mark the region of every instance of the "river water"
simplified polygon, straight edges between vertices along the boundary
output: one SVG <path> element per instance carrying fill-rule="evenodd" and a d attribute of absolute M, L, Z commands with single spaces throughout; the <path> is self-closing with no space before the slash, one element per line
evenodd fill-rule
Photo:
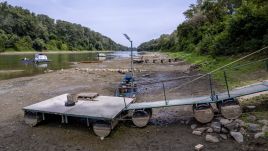
<path fill-rule="evenodd" d="M 106 56 L 107 57 L 104 57 L 98 58 L 96 52 L 81 53 L 56 53 L 46 54 L 48 58 L 48 59 L 52 61 L 48 63 L 37 63 L 39 64 L 34 63 L 21 61 L 21 59 L 25 58 L 29 58 L 30 59 L 34 57 L 34 54 L 14 54 L 6 55 L 8 54 L 1 55 L 0 53 L 0 80 L 21 77 L 26 76 L 30 76 L 44 73 L 49 70 L 57 70 L 69 68 L 71 67 L 72 62 L 88 61 L 105 60 L 110 59 L 125 58 L 129 58 L 130 56 L 130 51 L 117 51 L 115 52 L 105 52 Z M 138 54 L 135 50 L 133 53 L 134 56 L 138 55 Z"/>

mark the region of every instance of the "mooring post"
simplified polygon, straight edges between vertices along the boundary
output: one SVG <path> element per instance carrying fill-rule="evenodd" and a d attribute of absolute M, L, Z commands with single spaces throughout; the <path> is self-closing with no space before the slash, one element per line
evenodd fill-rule
<path fill-rule="evenodd" d="M 230 98 L 229 85 L 228 87 L 227 75 L 225 69 L 224 71 L 224 77 L 225 81 L 228 94 L 229 99 Z"/>
<path fill-rule="evenodd" d="M 163 89 L 164 95 L 165 103 L 167 106 L 168 103 L 166 99 L 166 95 L 164 82 L 162 82 Z"/>
<path fill-rule="evenodd" d="M 212 82 L 211 74 L 208 74 L 209 80 L 209 84 L 211 96 L 212 101 L 214 101 L 213 87 Z"/>

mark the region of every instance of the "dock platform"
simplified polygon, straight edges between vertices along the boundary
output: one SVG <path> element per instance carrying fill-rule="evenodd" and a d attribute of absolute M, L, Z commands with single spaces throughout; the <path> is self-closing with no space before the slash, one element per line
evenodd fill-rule
<path fill-rule="evenodd" d="M 28 106 L 24 107 L 23 110 L 26 111 L 42 113 L 61 115 L 79 117 L 89 118 L 103 120 L 112 120 L 124 110 L 126 106 L 128 106 L 133 100 L 132 98 L 128 98 L 109 96 L 99 96 L 89 101 L 80 100 L 78 97 L 78 100 L 74 106 L 65 106 L 65 102 L 67 101 L 67 94 L 64 94 L 59 96 Z"/>

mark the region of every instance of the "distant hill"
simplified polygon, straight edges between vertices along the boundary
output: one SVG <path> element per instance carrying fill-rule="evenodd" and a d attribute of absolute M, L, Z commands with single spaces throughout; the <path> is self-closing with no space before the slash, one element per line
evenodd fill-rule
<path fill-rule="evenodd" d="M 45 15 L 36 14 L 20 7 L 14 7 L 10 5 L 6 2 L 2 2 L 0 5 L 0 52 L 7 51 L 29 51 L 34 50 L 38 51 L 47 50 L 123 50 L 127 48 L 117 43 L 116 44 L 113 40 L 94 31 L 89 28 L 81 26 L 81 25 L 60 20 L 55 20 Z"/>
<path fill-rule="evenodd" d="M 197 0 L 196 4 L 190 5 L 189 9 L 184 12 L 186 19 L 183 23 L 179 25 L 173 33 L 169 35 L 163 35 L 159 38 L 143 43 L 138 47 L 138 50 L 149 51 L 180 51 L 193 52 L 199 54 L 203 54 L 215 56 L 224 55 L 227 56 L 247 52 L 261 48 L 268 45 L 268 0 Z"/>

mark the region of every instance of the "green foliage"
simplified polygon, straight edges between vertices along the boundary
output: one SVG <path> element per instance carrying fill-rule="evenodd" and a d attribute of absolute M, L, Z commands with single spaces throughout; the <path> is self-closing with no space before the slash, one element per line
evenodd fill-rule
<path fill-rule="evenodd" d="M 45 44 L 43 39 L 38 38 L 34 40 L 33 44 L 33 48 L 38 51 L 40 51 L 44 49 L 45 49 Z"/>
<path fill-rule="evenodd" d="M 60 48 L 61 44 L 60 45 L 58 44 L 59 42 L 57 40 L 51 40 L 47 42 L 46 47 L 48 50 L 59 50 L 59 48 Z M 59 47 L 58 47 L 59 46 Z"/>
<path fill-rule="evenodd" d="M 0 51 L 15 50 L 19 51 L 26 50 L 31 50 L 33 49 L 39 51 L 47 49 L 50 50 L 115 50 L 119 50 L 126 49 L 126 47 L 116 43 L 109 38 L 87 28 L 80 25 L 60 20 L 55 20 L 45 15 L 36 15 L 28 10 L 24 9 L 20 7 L 14 7 L 10 5 L 5 2 L 1 2 L 0 5 Z"/>
<path fill-rule="evenodd" d="M 226 55 L 232 55 L 252 51 L 268 45 L 268 1 L 262 0 L 218 0 L 214 1 L 208 0 L 197 1 L 197 4 L 192 4 L 188 10 L 184 12 L 187 20 L 178 26 L 176 31 L 175 31 L 170 35 L 166 37 L 164 41 L 162 35 L 161 37 L 142 44 L 138 47 L 139 50 L 148 51 L 179 51 L 194 52 L 198 54 L 204 54 L 213 56 Z"/>
<path fill-rule="evenodd" d="M 15 44 L 15 49 L 18 51 L 23 51 L 32 50 L 32 46 L 33 46 L 31 38 L 28 36 L 24 37 L 23 37 L 18 40 Z"/>

